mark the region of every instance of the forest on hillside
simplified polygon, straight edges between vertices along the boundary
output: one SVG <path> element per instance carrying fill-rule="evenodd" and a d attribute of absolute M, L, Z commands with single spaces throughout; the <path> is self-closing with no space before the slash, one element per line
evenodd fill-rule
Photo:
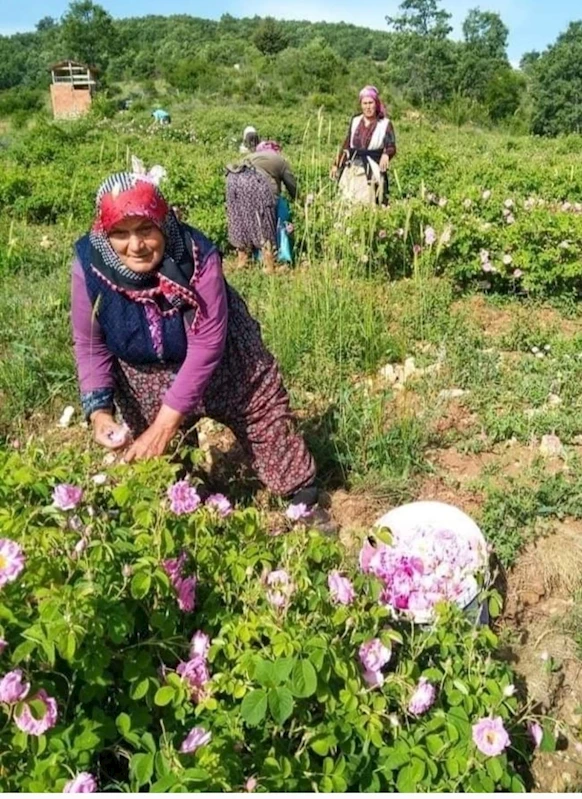
<path fill-rule="evenodd" d="M 255 17 L 238 19 L 226 14 L 216 21 L 184 15 L 117 19 L 91 0 L 74 0 L 60 21 L 48 16 L 38 21 L 35 32 L 0 37 L 0 115 L 22 117 L 43 107 L 50 64 L 69 57 L 97 66 L 102 87 L 112 99 L 133 83 L 133 94 L 148 104 L 160 98 L 160 84 L 166 92 L 228 101 L 290 107 L 299 102 L 326 108 L 345 107 L 346 97 L 354 96 L 360 86 L 368 82 L 381 86 L 393 111 L 405 106 L 433 110 L 452 123 L 504 124 L 519 132 L 552 135 L 580 132 L 582 121 L 582 22 L 573 22 L 544 53 L 525 53 L 518 70 L 512 67 L 507 56 L 508 29 L 498 13 L 471 8 L 462 24 L 462 40 L 452 39 L 451 17 L 440 0 L 403 0 L 397 16 L 386 19 L 386 32 L 340 23 L 315 23 Z"/>

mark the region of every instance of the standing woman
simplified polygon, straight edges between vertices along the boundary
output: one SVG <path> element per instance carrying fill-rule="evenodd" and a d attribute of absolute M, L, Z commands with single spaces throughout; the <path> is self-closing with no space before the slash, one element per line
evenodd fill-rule
<path fill-rule="evenodd" d="M 187 429 L 203 415 L 227 425 L 239 440 L 260 480 L 275 494 L 291 497 L 291 503 L 308 506 L 308 520 L 319 521 L 314 460 L 296 429 L 277 362 L 263 343 L 258 323 L 251 317 L 242 298 L 225 282 L 219 250 L 199 231 L 180 222 L 156 185 L 161 168 L 155 167 L 148 174 L 120 173 L 110 176 L 98 189 L 95 220 L 91 231 L 77 242 L 72 278 L 72 318 L 75 354 L 83 409 L 92 426 L 96 441 L 111 450 L 129 445 L 124 460 L 129 461 L 164 455 L 177 432 Z M 131 431 L 132 443 L 115 417 L 116 408 Z"/>
<path fill-rule="evenodd" d="M 396 156 L 396 144 L 393 126 L 386 114 L 386 110 L 375 87 L 367 86 L 358 94 L 362 113 L 353 117 L 344 143 L 334 162 L 331 171 L 332 180 L 339 177 L 339 184 L 343 195 L 352 202 L 387 204 L 389 187 L 388 174 L 389 162 Z"/>
<path fill-rule="evenodd" d="M 288 162 L 281 154 L 281 148 L 275 141 L 263 141 L 258 144 L 255 150 L 246 154 L 240 163 L 227 166 L 226 194 L 227 205 L 228 236 L 230 244 L 238 251 L 238 267 L 244 267 L 253 251 L 260 250 L 266 272 L 270 273 L 274 272 L 277 249 L 277 205 L 284 184 L 292 200 L 297 196 L 297 182 Z"/>

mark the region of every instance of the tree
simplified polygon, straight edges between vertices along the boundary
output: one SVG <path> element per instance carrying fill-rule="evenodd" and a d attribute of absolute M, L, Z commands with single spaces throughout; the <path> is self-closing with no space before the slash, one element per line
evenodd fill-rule
<path fill-rule="evenodd" d="M 265 55 L 275 55 L 288 47 L 288 38 L 280 23 L 271 17 L 266 17 L 259 25 L 253 38 L 254 44 L 261 53 Z"/>
<path fill-rule="evenodd" d="M 36 28 L 37 32 L 41 33 L 45 31 L 54 29 L 57 25 L 56 21 L 53 17 L 49 16 L 45 16 L 39 20 L 36 24 Z"/>
<path fill-rule="evenodd" d="M 440 0 L 403 0 L 399 7 L 402 12 L 401 16 L 393 17 L 386 16 L 386 23 L 397 32 L 420 36 L 425 38 L 446 39 L 452 29 L 449 23 L 452 14 L 438 7 Z"/>
<path fill-rule="evenodd" d="M 507 43 L 509 31 L 498 13 L 487 11 L 481 11 L 478 7 L 469 11 L 463 23 L 462 29 L 465 43 L 474 50 L 479 52 L 480 56 L 492 59 L 506 60 Z"/>
<path fill-rule="evenodd" d="M 112 17 L 100 6 L 95 4 L 90 0 L 73 0 L 62 20 L 61 33 L 61 40 L 65 56 L 77 59 L 92 66 L 106 68 L 109 58 L 119 50 L 119 40 Z"/>
<path fill-rule="evenodd" d="M 523 54 L 520 60 L 519 68 L 526 73 L 533 71 L 538 63 L 541 56 L 540 52 L 533 50 L 535 51 L 529 51 Z"/>
<path fill-rule="evenodd" d="M 390 64 L 397 83 L 403 86 L 412 101 L 420 104 L 440 102 L 449 98 L 453 92 L 457 52 L 456 45 L 447 37 L 452 29 L 449 23 L 451 15 L 439 6 L 441 0 L 404 0 L 399 7 L 402 12 L 400 16 L 386 18 L 387 23 L 394 30 L 394 45 L 390 52 Z"/>
<path fill-rule="evenodd" d="M 493 12 L 484 12 L 476 8 L 469 11 L 463 23 L 464 40 L 458 66 L 457 85 L 461 94 L 483 103 L 488 104 L 492 97 L 490 86 L 495 84 L 497 76 L 499 85 L 505 88 L 513 84 L 507 78 L 507 74 L 511 69 L 506 53 L 508 30 L 498 14 Z M 498 107 L 505 107 L 503 103 Z"/>
<path fill-rule="evenodd" d="M 534 133 L 544 135 L 557 135 L 561 133 L 582 133 L 582 22 L 572 22 L 567 30 L 559 36 L 556 42 L 545 51 L 536 61 L 532 84 L 533 115 L 532 128 Z"/>
<path fill-rule="evenodd" d="M 492 76 L 486 88 L 485 101 L 490 118 L 495 122 L 500 122 L 514 116 L 520 106 L 525 87 L 525 78 L 510 67 L 496 71 Z"/>

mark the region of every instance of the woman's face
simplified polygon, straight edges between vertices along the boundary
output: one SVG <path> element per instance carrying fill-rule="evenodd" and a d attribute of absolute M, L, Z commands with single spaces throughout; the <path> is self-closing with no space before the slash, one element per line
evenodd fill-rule
<path fill-rule="evenodd" d="M 152 271 L 162 262 L 165 246 L 165 238 L 160 229 L 150 220 L 144 217 L 126 217 L 114 226 L 108 235 L 111 244 L 124 266 L 137 273 L 146 273 Z"/>
<path fill-rule="evenodd" d="M 376 114 L 376 104 L 374 99 L 370 97 L 364 97 L 361 102 L 361 106 L 363 114 L 367 119 L 371 119 L 375 118 Z"/>

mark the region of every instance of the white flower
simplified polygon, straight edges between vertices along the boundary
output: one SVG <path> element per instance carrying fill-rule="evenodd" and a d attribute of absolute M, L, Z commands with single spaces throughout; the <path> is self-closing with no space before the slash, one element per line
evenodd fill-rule
<path fill-rule="evenodd" d="M 482 195 L 482 199 L 485 201 L 489 200 L 491 196 L 492 193 L 491 190 L 485 190 Z"/>
<path fill-rule="evenodd" d="M 103 473 L 98 473 L 91 478 L 93 483 L 97 485 L 101 485 L 105 484 L 107 480 L 107 476 Z"/>
<path fill-rule="evenodd" d="M 513 696 L 515 694 L 516 690 L 516 689 L 515 685 L 511 684 L 510 684 L 503 689 L 503 693 L 504 697 L 508 698 Z"/>
<path fill-rule="evenodd" d="M 509 254 L 505 254 L 502 259 L 504 264 L 504 265 L 508 266 L 512 264 L 512 256 Z"/>

